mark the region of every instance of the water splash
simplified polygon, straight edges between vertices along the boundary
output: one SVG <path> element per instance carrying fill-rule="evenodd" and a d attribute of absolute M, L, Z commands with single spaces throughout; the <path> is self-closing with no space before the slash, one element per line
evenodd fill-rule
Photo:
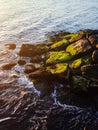
<path fill-rule="evenodd" d="M 23 68 L 18 65 L 17 65 L 12 69 L 15 71 L 19 74 L 18 82 L 19 84 L 25 86 L 23 87 L 28 88 L 32 90 L 33 91 L 35 91 L 33 92 L 39 96 L 40 96 L 40 91 L 37 90 L 34 86 L 33 82 L 30 81 L 25 73 L 24 74 Z"/>
<path fill-rule="evenodd" d="M 65 87 L 61 84 L 59 85 L 55 85 L 54 88 L 53 93 L 52 91 L 51 97 L 52 97 L 54 101 L 54 105 L 55 105 L 68 109 L 73 110 L 71 111 L 77 110 L 77 111 L 81 108 L 71 105 L 67 105 L 60 102 L 57 98 L 57 88 L 59 87 L 60 88 Z"/>

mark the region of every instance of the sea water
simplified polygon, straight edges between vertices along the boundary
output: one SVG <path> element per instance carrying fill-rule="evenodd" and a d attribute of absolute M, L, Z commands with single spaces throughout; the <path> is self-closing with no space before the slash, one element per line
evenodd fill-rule
<path fill-rule="evenodd" d="M 38 42 L 42 41 L 46 39 L 48 34 L 52 32 L 57 32 L 62 30 L 66 31 L 75 32 L 79 30 L 86 29 L 98 29 L 98 0 L 0 0 L 0 43 L 30 43 L 34 44 Z"/>

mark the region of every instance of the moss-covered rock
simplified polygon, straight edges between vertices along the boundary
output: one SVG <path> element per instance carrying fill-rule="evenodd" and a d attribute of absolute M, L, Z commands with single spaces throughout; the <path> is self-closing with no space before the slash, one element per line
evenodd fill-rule
<path fill-rule="evenodd" d="M 28 57 L 30 58 L 30 62 L 34 63 L 34 65 L 37 65 L 38 63 L 38 67 L 34 66 L 25 66 L 24 71 L 27 73 L 29 73 L 29 77 L 33 79 L 45 79 L 53 81 L 52 80 L 54 79 L 59 80 L 59 81 L 63 79 L 66 80 L 66 78 L 70 80 L 70 77 L 75 76 L 81 76 L 82 78 L 75 78 L 74 82 L 79 79 L 80 82 L 82 82 L 82 79 L 84 77 L 90 80 L 93 80 L 97 82 L 98 80 L 97 76 L 98 76 L 97 72 L 96 71 L 98 68 L 98 30 L 86 30 L 75 33 L 66 33 L 62 32 L 53 36 L 50 37 L 51 41 L 49 42 L 48 40 L 44 42 L 44 44 L 33 45 L 29 44 L 23 44 L 20 49 L 19 55 L 22 56 Z M 71 71 L 72 72 L 72 76 L 68 76 L 71 75 Z M 81 86 L 82 87 L 83 83 Z"/>
<path fill-rule="evenodd" d="M 91 55 L 88 55 L 82 58 L 77 59 L 72 62 L 72 67 L 73 69 L 77 69 L 81 67 L 83 65 L 85 65 L 90 64 L 92 59 L 91 60 Z"/>
<path fill-rule="evenodd" d="M 65 73 L 68 69 L 68 64 L 66 63 L 58 63 L 60 64 L 56 64 L 51 66 L 46 67 L 46 70 L 52 74 L 58 74 Z"/>
<path fill-rule="evenodd" d="M 83 35 L 85 35 L 83 31 L 81 31 L 77 33 L 72 33 L 65 36 L 64 38 L 70 42 L 71 43 L 79 40 L 85 36 Z"/>
<path fill-rule="evenodd" d="M 55 51 L 60 50 L 64 50 L 68 45 L 69 44 L 67 40 L 65 39 L 62 40 L 52 44 L 50 48 L 52 50 L 57 50 Z"/>
<path fill-rule="evenodd" d="M 91 55 L 87 55 L 87 56 L 77 59 L 73 61 L 71 66 L 73 70 L 73 73 L 76 74 L 81 74 L 81 66 L 90 64 L 92 59 L 91 60 Z"/>
<path fill-rule="evenodd" d="M 72 67 L 73 69 L 77 69 L 81 67 L 82 66 L 84 62 L 82 58 L 76 60 L 72 63 Z"/>
<path fill-rule="evenodd" d="M 88 41 L 86 39 L 82 39 L 70 45 L 66 48 L 66 52 L 68 53 L 73 57 L 78 57 L 83 56 L 86 52 L 86 56 L 92 48 Z"/>
<path fill-rule="evenodd" d="M 66 53 L 65 51 L 55 51 L 53 52 L 49 52 L 51 53 L 47 54 L 47 57 L 46 64 L 52 64 L 65 62 L 71 60 L 72 57 L 68 54 L 70 53 Z"/>
<path fill-rule="evenodd" d="M 58 80 L 58 83 L 61 79 L 61 81 L 64 80 L 62 81 L 67 80 L 69 80 L 70 73 L 71 71 L 69 65 L 66 63 L 60 63 L 56 64 L 49 66 L 37 69 L 36 71 L 29 74 L 29 77 L 33 79 L 36 79 L 41 78 L 45 80 L 46 79 Z"/>

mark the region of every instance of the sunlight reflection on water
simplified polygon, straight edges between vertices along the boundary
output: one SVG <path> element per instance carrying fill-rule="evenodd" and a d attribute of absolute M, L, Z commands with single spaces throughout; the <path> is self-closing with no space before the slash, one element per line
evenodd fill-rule
<path fill-rule="evenodd" d="M 73 32 L 82 29 L 87 29 L 85 28 L 94 29 L 98 29 L 98 7 L 97 0 L 88 0 L 84 1 L 76 0 L 78 1 L 70 0 L 60 0 L 62 1 L 54 0 L 28 0 L 18 0 L 20 1 L 12 0 L 14 1 L 6 0 L 0 0 L 0 40 L 3 43 L 15 42 L 16 43 L 33 43 L 41 41 L 46 39 L 47 34 L 53 31 L 56 32 L 56 31 L 65 30 Z"/>

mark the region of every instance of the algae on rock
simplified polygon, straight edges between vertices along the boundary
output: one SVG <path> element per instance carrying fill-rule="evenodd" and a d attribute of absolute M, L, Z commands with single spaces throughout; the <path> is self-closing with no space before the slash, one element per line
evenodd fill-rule
<path fill-rule="evenodd" d="M 53 51 L 55 52 L 51 52 L 46 56 L 48 57 L 46 61 L 46 64 L 50 64 L 59 63 L 65 62 L 71 60 L 72 57 L 68 54 L 70 53 L 66 53 L 65 51 Z"/>
<path fill-rule="evenodd" d="M 92 48 L 89 42 L 85 39 L 82 39 L 70 45 L 66 48 L 66 52 L 68 53 L 73 57 L 83 55 L 86 51 L 86 56 L 88 53 Z"/>

